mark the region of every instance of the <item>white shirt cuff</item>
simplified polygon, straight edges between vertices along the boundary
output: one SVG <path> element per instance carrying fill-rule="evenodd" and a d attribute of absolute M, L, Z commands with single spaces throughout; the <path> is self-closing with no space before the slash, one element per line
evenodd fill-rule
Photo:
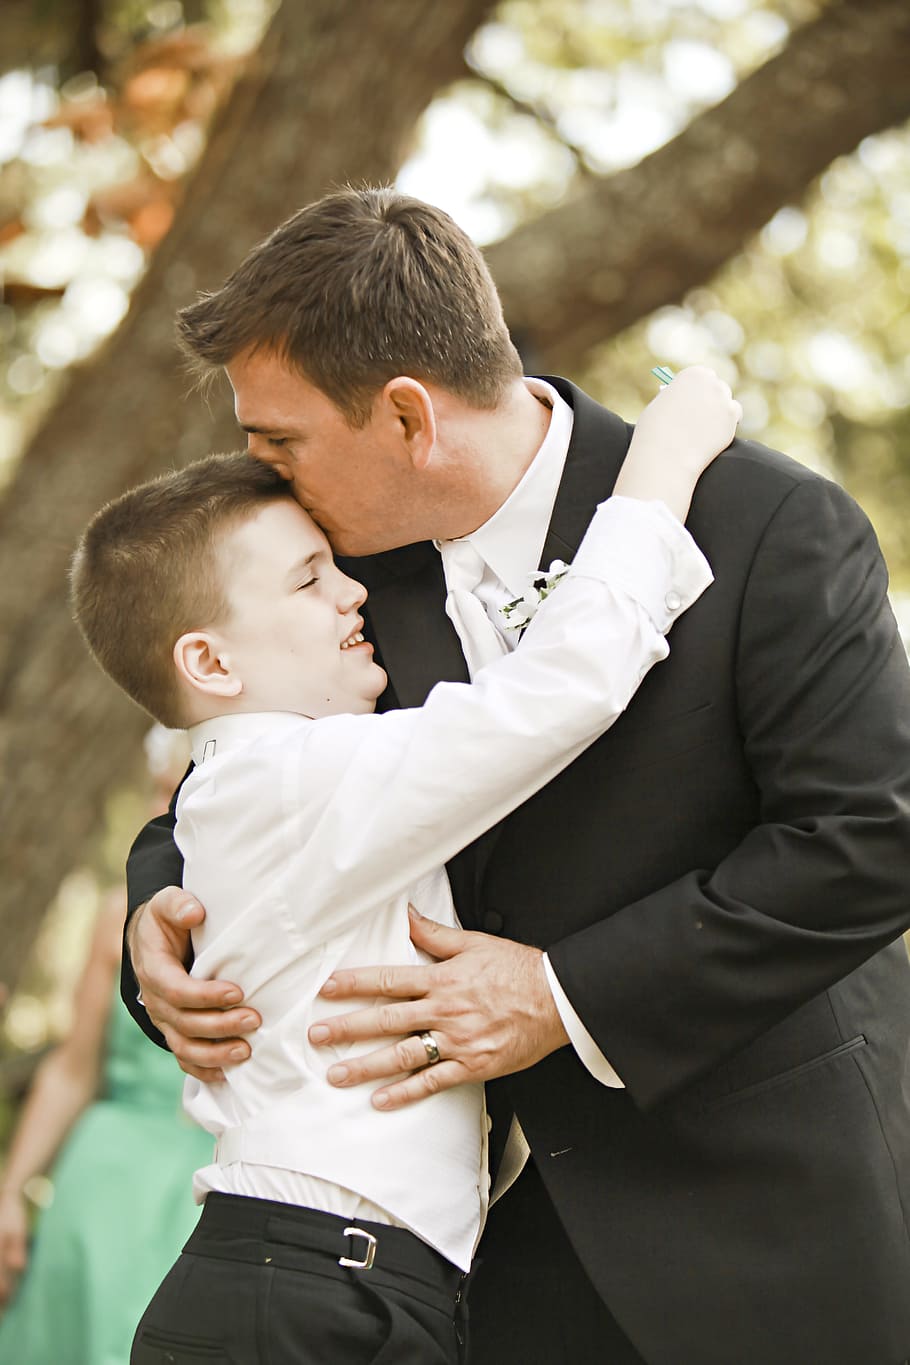
<path fill-rule="evenodd" d="M 559 1015 L 577 1055 L 590 1074 L 600 1083 L 611 1088 L 625 1088 L 623 1082 L 601 1051 L 597 1044 L 584 1025 L 565 994 L 558 980 L 547 955 L 543 954 L 543 961 L 548 983 Z"/>
<path fill-rule="evenodd" d="M 677 617 L 693 603 L 714 579 L 709 564 L 689 533 L 663 502 L 614 496 L 599 505 L 571 565 L 570 572 L 574 575 L 607 581 L 614 590 L 623 590 L 646 611 L 658 631 L 665 635 Z"/>

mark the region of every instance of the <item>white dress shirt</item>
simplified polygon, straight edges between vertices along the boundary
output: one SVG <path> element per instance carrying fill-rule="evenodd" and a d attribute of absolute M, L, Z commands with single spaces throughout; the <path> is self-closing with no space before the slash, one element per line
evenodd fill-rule
<path fill-rule="evenodd" d="M 189 1115 L 217 1137 L 214 1163 L 196 1175 L 197 1198 L 212 1190 L 283 1199 L 407 1226 L 458 1266 L 468 1268 L 488 1200 L 485 1167 L 486 1125 L 481 1085 L 463 1085 L 399 1110 L 384 1113 L 371 1107 L 372 1084 L 336 1089 L 324 1079 L 329 1065 L 368 1046 L 315 1048 L 307 1040 L 311 1023 L 352 1006 L 318 997 L 319 986 L 338 967 L 419 961 L 409 937 L 408 901 L 441 923 L 456 924 L 444 862 L 563 770 L 622 712 L 648 668 L 668 653 L 664 632 L 711 580 L 709 568 L 685 530 L 662 506 L 614 497 L 599 509 L 567 577 L 528 627 L 520 650 L 484 668 L 473 685 L 441 683 L 418 709 L 316 720 L 282 712 L 222 715 L 190 731 L 196 766 L 179 793 L 175 837 L 185 859 L 184 884 L 207 908 L 206 920 L 194 933 L 194 976 L 237 980 L 264 1021 L 252 1040 L 252 1057 L 212 1085 L 187 1078 L 184 1101 Z"/>

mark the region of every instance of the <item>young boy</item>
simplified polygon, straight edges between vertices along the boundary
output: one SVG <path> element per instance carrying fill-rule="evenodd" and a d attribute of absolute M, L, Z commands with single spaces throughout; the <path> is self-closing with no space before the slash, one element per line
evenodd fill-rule
<path fill-rule="evenodd" d="M 737 408 L 697 369 L 679 376 L 643 413 L 612 498 L 600 506 L 564 582 L 531 622 L 518 650 L 481 669 L 473 684 L 439 684 L 421 709 L 372 714 L 386 679 L 361 631 L 365 590 L 335 567 L 328 542 L 278 477 L 243 456 L 215 457 L 129 492 L 96 515 L 77 550 L 72 573 L 75 616 L 95 656 L 116 681 L 164 724 L 189 728 L 196 765 L 178 799 L 176 839 L 185 859 L 184 884 L 208 907 L 206 921 L 194 934 L 195 975 L 236 979 L 263 1020 L 250 1059 L 217 1085 L 187 1080 L 184 1107 L 218 1139 L 213 1164 L 196 1175 L 196 1196 L 206 1204 L 199 1226 L 140 1323 L 131 1359 L 135 1365 L 199 1360 L 445 1362 L 458 1359 L 453 1317 L 487 1204 L 486 1126 L 481 1085 L 444 1090 L 421 1104 L 384 1113 L 371 1106 L 369 1087 L 333 1088 L 324 1075 L 346 1050 L 317 1050 L 307 1042 L 308 1027 L 333 1011 L 318 989 L 337 967 L 416 960 L 408 929 L 408 903 L 449 926 L 455 918 L 443 863 L 563 770 L 621 714 L 649 667 L 667 654 L 664 633 L 710 582 L 710 569 L 681 525 L 701 470 L 734 436 Z M 439 1060 L 431 1034 L 401 1041 L 402 1067 Z"/>

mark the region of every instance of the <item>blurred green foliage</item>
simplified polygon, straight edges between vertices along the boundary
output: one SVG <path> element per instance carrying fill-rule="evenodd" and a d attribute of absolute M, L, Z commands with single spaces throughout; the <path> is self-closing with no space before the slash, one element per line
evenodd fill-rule
<path fill-rule="evenodd" d="M 899 594 L 910 588 L 910 132 L 902 127 L 865 140 L 854 155 L 837 160 L 810 190 L 804 202 L 784 209 L 711 283 L 635 326 L 591 354 L 579 380 L 610 406 L 632 419 L 652 394 L 651 365 L 709 363 L 728 379 L 744 407 L 743 434 L 773 445 L 847 485 L 873 518 Z M 561 198 L 577 176 L 618 169 L 674 134 L 697 112 L 782 47 L 792 26 L 813 19 L 825 6 L 817 0 L 768 4 L 758 0 L 707 0 L 699 5 L 660 0 L 641 5 L 611 0 L 505 0 L 493 24 L 476 37 L 470 58 L 481 79 L 453 93 L 499 136 L 515 140 L 519 123 L 538 142 L 537 174 L 510 166 L 504 178 L 493 163 L 474 191 L 497 208 L 497 235 Z"/>

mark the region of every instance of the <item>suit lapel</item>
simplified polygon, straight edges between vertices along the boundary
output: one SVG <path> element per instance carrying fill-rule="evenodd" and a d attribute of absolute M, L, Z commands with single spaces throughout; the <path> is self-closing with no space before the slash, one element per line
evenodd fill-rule
<path fill-rule="evenodd" d="M 621 418 L 600 406 L 574 385 L 558 377 L 543 376 L 573 408 L 573 429 L 567 457 L 539 567 L 545 572 L 555 558 L 571 563 L 597 505 L 610 495 L 631 439 L 631 428 Z M 482 903 L 481 888 L 488 864 L 502 830 L 502 821 L 477 840 L 474 846 L 473 897 L 475 911 Z"/>
<path fill-rule="evenodd" d="M 573 430 L 566 461 L 539 567 L 546 570 L 554 559 L 572 560 L 598 503 L 608 497 L 611 492 L 629 444 L 631 429 L 622 419 L 597 404 L 573 384 L 558 377 L 543 376 L 573 408 Z"/>

